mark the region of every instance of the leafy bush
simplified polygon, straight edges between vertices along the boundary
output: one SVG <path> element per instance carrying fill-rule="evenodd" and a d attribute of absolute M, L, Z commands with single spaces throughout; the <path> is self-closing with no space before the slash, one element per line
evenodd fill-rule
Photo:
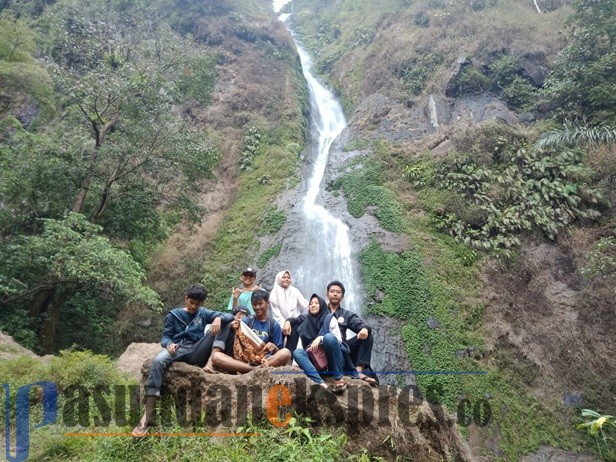
<path fill-rule="evenodd" d="M 278 256 L 282 248 L 282 243 L 279 243 L 263 252 L 259 257 L 257 261 L 257 265 L 259 268 L 263 268 L 271 258 Z"/>
<path fill-rule="evenodd" d="M 471 65 L 466 65 L 458 75 L 455 82 L 458 94 L 477 93 L 487 91 L 491 86 L 490 79 L 479 69 Z"/>
<path fill-rule="evenodd" d="M 502 92 L 502 95 L 511 108 L 527 111 L 533 111 L 536 107 L 536 88 L 524 78 L 516 76 L 511 83 L 504 88 Z"/>
<path fill-rule="evenodd" d="M 441 196 L 441 201 L 433 206 L 432 211 L 437 226 L 464 244 L 476 248 L 510 254 L 510 250 L 519 244 L 519 234 L 533 230 L 540 230 L 549 239 L 556 239 L 561 229 L 578 219 L 594 219 L 599 216 L 598 205 L 602 198 L 600 192 L 588 183 L 591 174 L 581 163 L 583 153 L 578 150 L 546 151 L 520 148 L 514 155 L 503 152 L 489 163 L 480 165 L 468 156 L 458 156 L 440 165 L 432 183 L 424 172 L 428 167 L 425 162 L 408 166 L 405 175 L 417 186 L 428 185 L 454 194 Z"/>
<path fill-rule="evenodd" d="M 62 390 L 74 386 L 81 386 L 87 389 L 92 389 L 103 386 L 110 386 L 116 384 L 122 384 L 127 382 L 127 378 L 121 375 L 110 358 L 104 355 L 95 355 L 88 351 L 79 351 L 61 350 L 58 356 L 54 356 L 49 363 L 48 380 L 53 381 Z"/>
<path fill-rule="evenodd" d="M 607 436 L 606 431 L 607 429 L 610 433 L 616 431 L 616 418 L 611 415 L 603 415 L 591 409 L 583 409 L 581 415 L 584 417 L 593 419 L 577 425 L 577 429 L 586 429 L 590 435 L 597 439 L 597 445 L 601 458 L 606 457 L 606 460 L 612 460 L 612 457 L 616 455 L 616 450 L 611 443 L 615 438 L 611 435 Z M 604 448 L 608 449 L 608 453 L 604 455 L 601 444 L 599 444 L 599 435 L 600 433 Z"/>
<path fill-rule="evenodd" d="M 245 172 L 252 170 L 255 156 L 258 154 L 261 137 L 260 129 L 254 125 L 249 125 L 244 138 L 244 147 L 241 153 L 240 162 L 240 170 Z"/>
<path fill-rule="evenodd" d="M 582 270 L 582 274 L 589 278 L 596 278 L 594 277 L 605 278 L 614 275 L 616 272 L 616 236 L 608 236 L 600 239 L 597 243 L 594 250 L 589 254 L 586 266 Z"/>
<path fill-rule="evenodd" d="M 410 93 L 417 95 L 421 93 L 429 80 L 434 74 L 437 67 L 441 64 L 443 60 L 442 56 L 431 53 L 426 51 L 426 53 L 423 53 L 402 71 L 402 80 L 405 86 Z"/>

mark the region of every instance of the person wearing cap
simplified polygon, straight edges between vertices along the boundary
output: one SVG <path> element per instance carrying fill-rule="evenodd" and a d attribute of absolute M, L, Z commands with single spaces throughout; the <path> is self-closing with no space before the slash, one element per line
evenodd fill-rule
<path fill-rule="evenodd" d="M 241 274 L 240 280 L 242 284 L 242 287 L 232 287 L 232 294 L 229 301 L 227 309 L 230 311 L 239 306 L 248 307 L 251 315 L 255 313 L 254 312 L 251 307 L 251 297 L 253 292 L 261 288 L 255 284 L 256 278 L 256 271 L 250 267 L 246 267 Z"/>

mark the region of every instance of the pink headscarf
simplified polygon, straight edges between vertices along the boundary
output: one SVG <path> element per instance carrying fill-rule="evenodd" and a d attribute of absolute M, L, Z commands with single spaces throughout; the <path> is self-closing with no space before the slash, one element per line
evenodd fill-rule
<path fill-rule="evenodd" d="M 298 289 L 292 285 L 285 289 L 281 285 L 281 279 L 286 272 L 291 276 L 290 271 L 285 270 L 278 273 L 275 278 L 275 282 L 270 295 L 270 301 L 273 317 L 282 326 L 286 319 L 299 316 L 301 314 L 306 312 L 308 302 Z"/>

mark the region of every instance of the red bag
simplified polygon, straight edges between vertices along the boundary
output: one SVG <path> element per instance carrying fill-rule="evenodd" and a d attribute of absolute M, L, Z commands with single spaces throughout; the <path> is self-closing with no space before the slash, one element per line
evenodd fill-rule
<path fill-rule="evenodd" d="M 317 370 L 321 371 L 327 369 L 328 363 L 326 355 L 324 349 L 320 347 L 314 349 L 308 349 L 307 351 L 309 358 Z"/>

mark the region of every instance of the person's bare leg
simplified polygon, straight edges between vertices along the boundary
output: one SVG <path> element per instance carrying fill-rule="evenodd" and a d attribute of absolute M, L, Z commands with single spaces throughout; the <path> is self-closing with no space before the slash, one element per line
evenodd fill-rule
<path fill-rule="evenodd" d="M 267 366 L 271 367 L 275 367 L 287 365 L 291 359 L 291 353 L 289 349 L 283 348 L 267 359 L 266 362 Z"/>
<path fill-rule="evenodd" d="M 143 416 L 138 426 L 134 428 L 132 434 L 137 437 L 146 436 L 147 430 L 153 419 L 155 411 L 157 398 L 156 396 L 145 396 L 145 411 Z"/>
<path fill-rule="evenodd" d="M 215 353 L 222 352 L 222 348 L 214 347 L 206 364 L 203 368 L 205 372 L 210 373 L 217 373 L 217 372 L 214 367 L 213 362 L 213 357 Z"/>
<path fill-rule="evenodd" d="M 212 353 L 212 365 L 218 369 L 233 373 L 237 372 L 242 373 L 246 373 L 251 371 L 258 366 L 252 366 L 241 361 L 239 361 L 231 357 L 220 351 Z"/>

